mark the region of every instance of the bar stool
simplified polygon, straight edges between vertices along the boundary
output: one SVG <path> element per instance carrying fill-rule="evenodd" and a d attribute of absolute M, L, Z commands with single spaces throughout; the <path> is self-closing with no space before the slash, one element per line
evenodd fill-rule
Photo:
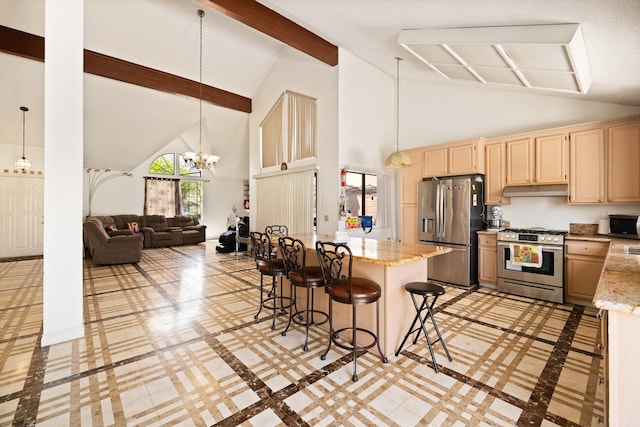
<path fill-rule="evenodd" d="M 280 310 L 291 307 L 291 299 L 282 295 L 282 279 L 285 275 L 284 263 L 282 259 L 277 259 L 272 256 L 273 249 L 270 237 L 266 233 L 252 232 L 250 234 L 254 256 L 256 263 L 256 267 L 260 273 L 260 307 L 254 318 L 257 322 L 260 313 L 263 307 L 273 310 L 273 317 L 271 329 L 275 331 L 275 322 L 277 314 L 277 302 L 280 301 Z M 264 297 L 263 279 L 265 275 L 272 277 L 272 284 L 269 292 L 267 298 Z M 277 292 L 277 278 L 280 278 L 280 293 Z M 288 304 L 283 303 L 286 299 Z"/>
<path fill-rule="evenodd" d="M 309 327 L 322 325 L 327 322 L 329 317 L 327 313 L 314 309 L 314 289 L 324 287 L 324 278 L 320 266 L 307 266 L 306 261 L 306 256 L 307 252 L 304 244 L 301 240 L 290 237 L 279 237 L 279 243 L 280 251 L 284 264 L 286 273 L 291 285 L 291 290 L 292 306 L 290 310 L 289 322 L 284 330 L 281 334 L 285 336 L 292 322 L 305 327 L 305 339 L 303 350 L 308 352 L 308 345 Z M 297 292 L 298 287 L 306 290 L 306 306 L 304 310 L 298 310 L 296 302 Z M 316 321 L 316 316 L 320 317 L 320 321 Z"/>
<path fill-rule="evenodd" d="M 434 366 L 435 373 L 438 373 L 438 367 L 433 350 L 432 345 L 440 341 L 442 344 L 449 361 L 453 361 L 450 355 L 432 314 L 432 310 L 439 296 L 444 295 L 445 289 L 441 286 L 425 282 L 410 282 L 405 285 L 405 290 L 410 293 L 416 311 L 416 315 L 412 324 L 395 354 L 398 357 L 407 339 L 412 333 L 417 332 L 413 343 L 415 345 L 420 335 L 421 330 L 425 336 Z M 430 318 L 438 337 L 435 341 L 431 342 L 426 329 L 425 324 L 427 318 Z M 423 300 L 419 307 L 416 301 L 416 295 L 422 296 Z M 430 304 L 428 300 L 431 296 L 433 298 Z M 414 327 L 419 320 L 420 326 Z M 422 312 L 426 312 L 422 318 Z"/>
<path fill-rule="evenodd" d="M 272 243 L 276 243 L 276 245 L 273 249 L 272 256 L 277 257 L 277 242 L 280 237 L 288 236 L 288 227 L 285 225 L 270 225 L 265 227 L 265 233 L 272 239 Z"/>
<path fill-rule="evenodd" d="M 325 360 L 333 342 L 337 347 L 353 351 L 353 371 L 352 382 L 358 382 L 356 360 L 356 351 L 364 351 L 377 345 L 383 364 L 388 362 L 380 347 L 379 338 L 379 300 L 381 296 L 381 288 L 379 284 L 369 279 L 352 276 L 352 253 L 348 245 L 330 242 L 323 242 L 317 241 L 315 247 L 324 278 L 325 288 L 329 296 L 329 343 L 327 349 L 321 356 L 321 360 Z M 356 306 L 371 303 L 376 303 L 376 332 L 371 331 L 357 326 Z M 332 317 L 334 301 L 352 306 L 352 325 L 338 330 L 334 330 Z M 367 345 L 357 346 L 357 332 L 361 332 L 372 337 L 372 342 Z M 343 332 L 351 332 L 351 336 L 346 339 L 339 336 Z M 343 275 L 343 267 L 347 272 Z"/>

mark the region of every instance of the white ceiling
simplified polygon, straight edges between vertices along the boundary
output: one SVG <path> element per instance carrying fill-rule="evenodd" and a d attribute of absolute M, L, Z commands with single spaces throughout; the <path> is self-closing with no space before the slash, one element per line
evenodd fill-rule
<path fill-rule="evenodd" d="M 555 93 L 551 95 L 636 106 L 640 106 L 640 2 L 636 0 L 520 0 L 469 1 L 464 0 L 260 0 L 260 2 L 392 76 L 395 75 L 395 56 L 403 56 L 402 78 L 426 80 L 443 84 L 477 84 L 472 82 L 457 83 L 446 80 L 407 52 L 397 41 L 400 31 L 408 29 L 572 23 L 581 24 L 593 82 L 587 94 Z M 251 98 L 255 94 L 283 49 L 290 48 L 193 0 L 85 0 L 85 48 L 191 79 L 198 80 L 198 8 L 205 8 L 204 29 L 203 82 Z M 85 80 L 85 140 L 92 145 L 92 151 L 85 150 L 85 166 L 129 169 L 137 164 L 135 160 L 160 148 L 198 121 L 198 103 L 192 99 L 163 94 L 89 75 Z M 42 120 L 43 64 L 0 53 L 0 141 L 10 143 L 21 131 L 21 104 L 30 107 L 27 125 L 33 127 L 27 145 L 42 145 Z M 44 36 L 44 0 L 1 0 L 0 5 L 0 25 Z M 233 141 L 246 132 L 246 114 L 228 111 L 211 105 L 205 105 L 210 128 L 219 130 L 226 127 L 220 140 Z M 130 160 L 122 159 L 115 165 L 99 164 L 102 158 L 120 148 L 119 141 L 125 141 Z M 233 142 L 219 143 L 213 150 L 224 158 L 225 150 L 233 151 Z M 532 90 L 528 89 L 499 87 L 499 90 Z"/>

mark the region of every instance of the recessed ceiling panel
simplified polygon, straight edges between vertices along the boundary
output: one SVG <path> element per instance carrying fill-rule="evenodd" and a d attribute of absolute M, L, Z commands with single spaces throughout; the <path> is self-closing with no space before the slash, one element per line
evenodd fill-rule
<path fill-rule="evenodd" d="M 485 67 L 476 67 L 475 69 L 479 76 L 483 78 L 487 83 L 491 83 L 513 85 L 522 85 L 521 81 L 514 72 L 510 69 L 491 68 Z"/>
<path fill-rule="evenodd" d="M 579 24 L 549 24 L 538 25 L 408 30 L 401 31 L 397 41 L 430 68 L 439 70 L 444 77 L 462 80 L 473 80 L 483 84 L 497 84 L 564 92 L 587 93 L 592 81 L 581 29 Z"/>
<path fill-rule="evenodd" d="M 449 45 L 450 49 L 463 59 L 466 64 L 472 64 L 475 66 L 486 66 L 504 68 L 508 68 L 509 66 L 494 47 L 491 45 L 465 45 L 458 44 L 454 45 Z"/>
<path fill-rule="evenodd" d="M 530 69 L 564 71 L 572 71 L 572 65 L 564 45 L 540 45 L 530 44 L 526 45 L 502 44 L 503 48 L 518 69 Z"/>
<path fill-rule="evenodd" d="M 444 75 L 451 79 L 468 80 L 472 80 L 477 81 L 476 77 L 464 67 L 460 66 L 444 65 L 436 65 L 435 67 Z"/>
<path fill-rule="evenodd" d="M 423 45 L 417 45 L 412 48 L 416 50 L 414 54 L 421 58 L 429 58 L 429 62 L 433 63 L 442 64 L 458 64 L 458 61 L 445 50 L 442 46 L 435 44 L 425 44 Z"/>
<path fill-rule="evenodd" d="M 574 75 L 569 73 L 554 72 L 534 71 L 524 71 L 523 73 L 533 88 L 549 88 L 553 90 L 572 92 L 578 92 L 578 85 Z"/>

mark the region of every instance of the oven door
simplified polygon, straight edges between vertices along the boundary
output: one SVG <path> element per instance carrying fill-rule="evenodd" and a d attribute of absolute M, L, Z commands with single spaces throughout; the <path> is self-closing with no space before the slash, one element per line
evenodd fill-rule
<path fill-rule="evenodd" d="M 497 276 L 501 278 L 559 287 L 563 287 L 563 246 L 540 246 L 543 260 L 542 264 L 539 268 L 514 265 L 511 261 L 511 255 L 510 244 L 506 242 L 497 242 L 498 255 L 498 267 Z"/>

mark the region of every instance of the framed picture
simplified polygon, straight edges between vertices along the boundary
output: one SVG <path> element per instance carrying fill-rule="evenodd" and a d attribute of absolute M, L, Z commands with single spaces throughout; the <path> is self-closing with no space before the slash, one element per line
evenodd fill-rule
<path fill-rule="evenodd" d="M 249 210 L 249 199 L 245 199 L 243 204 L 243 208 L 246 210 Z"/>

